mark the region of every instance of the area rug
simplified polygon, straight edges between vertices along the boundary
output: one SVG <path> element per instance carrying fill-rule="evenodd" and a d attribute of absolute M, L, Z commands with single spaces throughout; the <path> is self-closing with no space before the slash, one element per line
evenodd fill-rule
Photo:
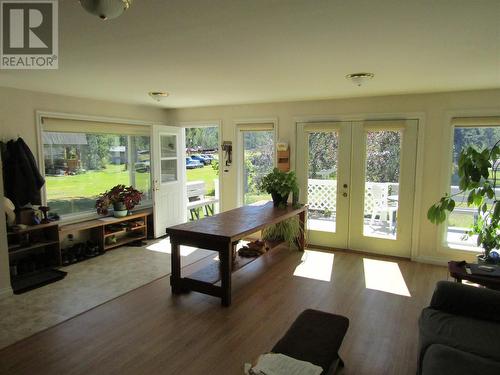
<path fill-rule="evenodd" d="M 64 279 L 20 295 L 13 295 L 0 300 L 0 348 L 7 346 L 22 339 L 73 317 L 110 300 L 167 275 L 171 273 L 170 258 L 170 244 L 167 238 L 159 241 L 153 241 L 142 247 L 123 247 L 107 252 L 103 255 L 60 269 L 68 273 Z M 181 246 L 181 266 L 189 265 L 213 254 L 211 251 Z"/>

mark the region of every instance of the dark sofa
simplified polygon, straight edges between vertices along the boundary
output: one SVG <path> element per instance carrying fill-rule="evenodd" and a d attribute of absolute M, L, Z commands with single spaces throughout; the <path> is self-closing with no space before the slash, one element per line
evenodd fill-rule
<path fill-rule="evenodd" d="M 438 282 L 429 307 L 424 309 L 419 320 L 419 342 L 418 375 L 500 375 L 500 291 L 474 287 L 447 281 Z"/>

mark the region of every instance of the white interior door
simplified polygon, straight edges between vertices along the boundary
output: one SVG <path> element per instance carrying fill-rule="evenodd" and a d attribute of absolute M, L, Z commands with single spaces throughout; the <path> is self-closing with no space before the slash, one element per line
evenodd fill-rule
<path fill-rule="evenodd" d="M 297 124 L 297 138 L 303 145 L 297 144 L 297 171 L 301 187 L 301 199 L 309 204 L 308 229 L 308 240 L 310 244 L 338 248 L 350 249 L 405 257 L 409 257 L 411 248 L 415 168 L 418 120 L 385 120 L 379 121 L 315 123 Z"/>
<path fill-rule="evenodd" d="M 186 202 L 185 151 L 184 147 L 185 143 L 184 129 L 180 127 L 159 126 L 155 125 L 152 129 L 153 155 L 153 183 L 154 215 L 154 233 L 156 238 L 165 235 L 166 228 L 186 221 Z"/>

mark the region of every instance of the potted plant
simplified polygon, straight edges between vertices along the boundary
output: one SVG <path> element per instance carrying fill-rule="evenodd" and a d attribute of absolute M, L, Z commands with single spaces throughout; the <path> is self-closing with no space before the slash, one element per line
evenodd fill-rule
<path fill-rule="evenodd" d="M 291 218 L 278 223 L 273 225 L 271 225 L 262 230 L 262 239 L 268 241 L 283 241 L 287 243 L 290 247 L 296 247 L 298 243 L 298 240 L 302 233 L 302 228 L 301 228 L 299 220 L 297 216 Z"/>
<path fill-rule="evenodd" d="M 298 197 L 299 189 L 296 177 L 295 172 L 284 172 L 275 167 L 273 171 L 262 178 L 258 185 L 259 190 L 271 194 L 273 201 L 275 207 L 286 207 L 289 195 L 293 192 L 293 206 L 299 206 Z M 291 246 L 296 246 L 302 230 L 299 221 L 297 217 L 293 217 L 276 224 L 266 227 L 262 232 L 262 237 L 264 240 L 277 241 L 285 241 Z"/>
<path fill-rule="evenodd" d="M 130 186 L 126 187 L 125 185 L 116 185 L 110 190 L 100 195 L 97 200 L 95 205 L 98 215 L 108 215 L 110 206 L 113 205 L 113 215 L 116 217 L 123 217 L 127 215 L 129 210 L 130 210 L 140 203 L 143 193 Z"/>
<path fill-rule="evenodd" d="M 484 251 L 477 259 L 481 262 L 498 262 L 498 249 L 500 249 L 500 202 L 496 194 L 497 173 L 500 167 L 500 140 L 490 148 L 478 151 L 472 147 L 462 150 L 459 157 L 458 164 L 459 185 L 460 191 L 454 195 L 446 194 L 436 203 L 429 208 L 427 216 L 431 222 L 438 224 L 445 221 L 447 212 L 451 213 L 456 205 L 454 198 L 459 195 L 467 194 L 467 205 L 477 207 L 478 217 L 470 229 L 466 232 L 466 236 L 477 235 L 477 245 L 482 247 Z"/>
<path fill-rule="evenodd" d="M 275 207 L 283 207 L 287 205 L 288 198 L 290 193 L 298 191 L 298 187 L 295 172 L 284 172 L 275 167 L 273 171 L 262 178 L 258 185 L 259 190 L 271 194 Z"/>

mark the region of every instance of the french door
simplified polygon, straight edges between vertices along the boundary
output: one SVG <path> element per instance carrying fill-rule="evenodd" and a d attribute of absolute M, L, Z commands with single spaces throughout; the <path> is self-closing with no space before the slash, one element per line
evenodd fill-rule
<path fill-rule="evenodd" d="M 297 172 L 301 188 L 301 199 L 309 204 L 308 231 L 309 244 L 379 253 L 405 257 L 410 257 L 411 243 L 416 151 L 418 120 L 371 120 L 370 121 L 315 123 L 299 123 L 297 129 Z"/>

